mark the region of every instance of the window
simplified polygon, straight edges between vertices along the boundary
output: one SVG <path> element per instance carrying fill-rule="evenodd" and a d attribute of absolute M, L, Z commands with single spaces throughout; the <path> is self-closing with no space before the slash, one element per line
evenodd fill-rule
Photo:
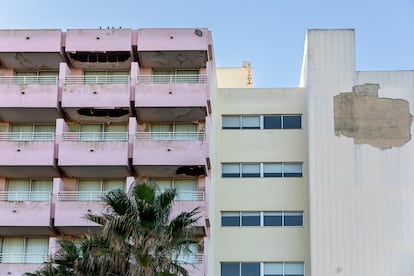
<path fill-rule="evenodd" d="M 222 115 L 222 129 L 301 129 L 302 127 L 301 120 L 302 122 L 302 115 Z"/>
<path fill-rule="evenodd" d="M 37 71 L 33 72 L 16 72 L 15 75 L 15 80 L 17 84 L 56 84 L 57 82 L 58 76 L 58 72 L 56 71 Z"/>
<path fill-rule="evenodd" d="M 178 254 L 176 254 L 176 261 L 178 261 L 180 263 L 189 264 L 193 264 L 197 263 L 198 245 L 197 243 L 190 243 L 192 244 L 185 245 L 183 246 L 187 246 L 187 248 L 183 248 L 179 250 Z"/>
<path fill-rule="evenodd" d="M 108 125 L 104 124 L 86 124 L 84 125 L 76 126 L 80 131 L 79 137 L 81 141 L 127 141 L 128 135 L 127 125 L 119 124 L 112 124 Z"/>
<path fill-rule="evenodd" d="M 87 84 L 124 84 L 129 82 L 129 77 L 130 73 L 127 71 L 85 71 L 84 74 L 84 83 Z"/>
<path fill-rule="evenodd" d="M 203 136 L 197 131 L 198 125 L 196 124 L 187 124 L 181 123 L 183 124 L 154 124 L 150 126 L 151 140 L 174 140 L 178 141 L 195 140 L 202 140 Z"/>
<path fill-rule="evenodd" d="M 99 201 L 105 193 L 115 189 L 124 189 L 125 185 L 125 181 L 123 180 L 78 180 L 77 192 L 78 192 L 77 196 L 77 200 L 82 201 Z"/>
<path fill-rule="evenodd" d="M 199 71 L 197 70 L 191 70 L 169 69 L 154 69 L 152 74 L 153 82 L 154 83 L 198 83 L 199 81 Z"/>
<path fill-rule="evenodd" d="M 53 188 L 53 180 L 41 180 L 19 179 L 20 180 L 12 179 L 14 180 L 9 179 L 7 183 L 7 201 L 49 201 L 50 199 Z"/>
<path fill-rule="evenodd" d="M 284 163 L 279 163 L 222 163 L 222 177 L 226 178 L 239 177 L 247 178 L 250 177 L 303 177 L 302 168 L 302 163 L 298 162 L 293 163 Z"/>
<path fill-rule="evenodd" d="M 55 125 L 11 125 L 10 140 L 17 141 L 53 141 L 55 133 Z"/>
<path fill-rule="evenodd" d="M 2 243 L 0 250 L 2 258 L 0 258 L 0 263 L 42 263 L 46 260 L 49 245 L 48 238 L 36 237 L 27 237 L 23 238 L 3 238 Z"/>
<path fill-rule="evenodd" d="M 224 211 L 226 212 L 221 212 L 221 226 L 276 226 L 283 227 L 294 226 L 298 227 L 303 226 L 303 212 L 288 212 L 290 211 L 271 212 L 267 211 L 263 212 L 242 212 L 234 211 L 230 212 Z"/>
<path fill-rule="evenodd" d="M 260 275 L 269 276 L 304 276 L 304 262 L 267 262 L 263 263 L 257 262 L 221 262 L 221 276 L 262 276 Z"/>
<path fill-rule="evenodd" d="M 196 201 L 201 199 L 200 194 L 198 190 L 197 180 L 195 179 L 156 179 L 155 182 L 158 186 L 161 192 L 165 191 L 167 189 L 171 188 L 175 188 L 177 193 L 177 197 L 176 200 L 183 201 Z"/>

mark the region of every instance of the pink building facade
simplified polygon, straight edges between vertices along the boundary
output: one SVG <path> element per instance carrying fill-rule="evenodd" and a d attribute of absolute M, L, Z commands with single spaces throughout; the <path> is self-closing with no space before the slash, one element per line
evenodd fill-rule
<path fill-rule="evenodd" d="M 185 256 L 191 275 L 207 275 L 207 246 L 210 232 L 207 203 L 210 182 L 209 141 L 211 121 L 210 95 L 213 58 L 211 33 L 206 29 L 101 29 L 94 30 L 0 30 L 0 167 L 0 275 L 19 275 L 36 270 L 56 248 L 56 240 L 66 237 L 76 239 L 83 234 L 96 230 L 98 226 L 82 218 L 87 213 L 100 213 L 104 207 L 99 198 L 106 192 L 114 188 L 128 189 L 134 181 L 153 180 L 163 187 L 174 187 L 180 192 L 173 209 L 173 214 L 199 206 L 203 208 L 203 216 L 195 228 L 199 246 L 194 249 L 194 256 Z"/>

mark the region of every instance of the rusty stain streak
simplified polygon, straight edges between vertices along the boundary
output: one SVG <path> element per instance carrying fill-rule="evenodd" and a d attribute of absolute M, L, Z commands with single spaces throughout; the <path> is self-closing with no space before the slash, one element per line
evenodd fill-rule
<path fill-rule="evenodd" d="M 407 143 L 411 138 L 410 130 L 413 117 L 409 111 L 409 105 L 408 101 L 400 99 L 378 98 L 378 84 L 366 84 L 362 85 L 354 86 L 352 92 L 342 93 L 334 97 L 334 114 L 335 134 L 338 136 L 343 135 L 354 139 L 354 144 L 367 144 L 381 149 L 385 149 L 393 147 L 399 147 Z"/>

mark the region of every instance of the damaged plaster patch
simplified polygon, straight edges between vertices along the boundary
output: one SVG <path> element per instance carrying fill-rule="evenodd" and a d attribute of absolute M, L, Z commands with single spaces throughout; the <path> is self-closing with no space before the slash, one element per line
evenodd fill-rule
<path fill-rule="evenodd" d="M 354 144 L 367 144 L 382 149 L 401 146 L 408 142 L 411 138 L 410 130 L 413 117 L 409 112 L 409 102 L 405 100 L 400 99 L 378 98 L 378 94 L 379 84 L 366 84 L 354 86 L 352 92 L 344 93 L 334 96 L 334 116 L 335 134 L 338 136 L 343 135 L 354 139 Z"/>

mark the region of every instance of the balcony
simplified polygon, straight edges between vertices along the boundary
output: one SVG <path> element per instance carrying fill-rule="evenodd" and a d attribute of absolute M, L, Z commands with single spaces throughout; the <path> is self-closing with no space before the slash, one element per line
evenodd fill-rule
<path fill-rule="evenodd" d="M 175 121 L 184 121 L 205 120 L 207 113 L 206 107 L 209 91 L 209 87 L 206 75 L 138 75 L 135 94 L 135 107 L 139 118 L 144 121 L 160 122 L 171 121 L 173 117 Z"/>
<path fill-rule="evenodd" d="M 128 164 L 128 132 L 64 132 L 59 145 L 58 164 L 67 177 L 93 177 L 104 178 L 125 177 L 130 175 Z"/>
<path fill-rule="evenodd" d="M 38 123 L 54 121 L 59 115 L 58 110 L 58 92 L 57 77 L 53 76 L 0 76 L 0 94 L 2 98 L 7 100 L 0 101 L 0 120 L 17 123 L 32 122 L 34 117 Z"/>
<path fill-rule="evenodd" d="M 105 193 L 106 192 L 100 191 L 85 192 L 83 191 L 60 191 L 58 194 L 55 210 L 55 227 L 59 229 L 62 233 L 72 235 L 80 235 L 90 231 L 95 231 L 98 229 L 99 225 L 90 221 L 85 218 L 85 215 L 89 213 L 94 214 L 99 214 L 103 213 L 105 209 L 105 204 L 100 200 Z"/>
<path fill-rule="evenodd" d="M 138 55 L 141 67 L 158 68 L 200 68 L 205 67 L 208 59 L 209 46 L 210 42 L 210 32 L 206 29 L 174 29 L 139 29 L 137 45 Z"/>
<path fill-rule="evenodd" d="M 105 123 L 109 121 L 114 122 L 128 122 L 130 99 L 130 79 L 129 75 L 120 75 L 88 76 L 84 76 L 69 76 L 65 78 L 62 95 L 62 107 L 66 114 L 74 121 L 91 122 L 98 122 Z"/>
<path fill-rule="evenodd" d="M 108 69 L 112 68 L 123 69 L 129 69 L 132 61 L 133 61 L 132 48 L 132 30 L 128 29 L 117 29 L 111 28 L 113 29 L 78 30 L 74 29 L 66 31 L 66 55 L 70 61 L 72 67 L 88 69 L 88 68 L 99 69 Z"/>
<path fill-rule="evenodd" d="M 52 235 L 51 216 L 51 192 L 31 191 L 4 191 L 0 193 L 0 235 Z"/>
<path fill-rule="evenodd" d="M 55 134 L 51 132 L 0 132 L 0 153 L 2 157 L 0 160 L 0 175 L 7 177 L 21 178 L 40 177 L 53 177 L 58 176 L 55 164 Z"/>
<path fill-rule="evenodd" d="M 186 175 L 189 176 L 198 176 L 206 174 L 206 157 L 205 132 L 137 132 L 135 136 L 133 155 L 133 166 L 140 176 L 159 177 L 174 177 Z"/>
<path fill-rule="evenodd" d="M 188 272 L 190 276 L 205 276 L 206 274 L 206 263 L 205 256 L 202 254 L 195 254 L 197 255 L 193 257 L 189 260 L 185 260 L 188 262 L 181 265 L 184 267 Z"/>
<path fill-rule="evenodd" d="M 62 54 L 61 56 L 62 40 L 62 32 L 59 30 L 0 30 L 0 39 L 2 42 L 0 46 L 0 60 L 2 61 L 2 65 L 7 68 L 13 68 L 17 70 L 55 70 L 59 68 L 59 64 L 64 61 Z"/>
<path fill-rule="evenodd" d="M 201 210 L 199 216 L 201 217 L 194 227 L 194 234 L 198 236 L 204 236 L 206 232 L 205 230 L 206 224 L 205 225 L 206 211 L 204 211 L 208 208 L 205 201 L 205 193 L 202 191 L 193 192 L 195 191 L 180 191 L 177 196 L 173 204 L 171 211 L 171 217 L 175 217 L 179 215 L 182 211 L 188 212 L 196 208 L 200 208 Z"/>

